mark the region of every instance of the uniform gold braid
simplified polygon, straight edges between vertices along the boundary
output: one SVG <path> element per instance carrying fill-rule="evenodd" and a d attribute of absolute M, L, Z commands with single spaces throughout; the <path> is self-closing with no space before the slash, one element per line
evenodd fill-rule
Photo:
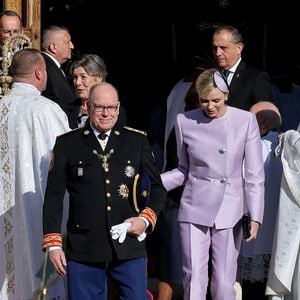
<path fill-rule="evenodd" d="M 151 232 L 154 230 L 157 220 L 157 216 L 156 214 L 151 208 L 147 207 L 138 215 L 141 217 L 143 217 L 147 219 L 151 225 L 150 233 Z"/>
<path fill-rule="evenodd" d="M 52 246 L 58 246 L 62 247 L 62 235 L 59 233 L 50 233 L 43 236 L 42 246 L 43 251 L 44 250 L 49 247 Z"/>
<path fill-rule="evenodd" d="M 142 134 L 146 136 L 147 136 L 147 132 L 145 131 L 140 130 L 126 126 L 124 126 L 124 129 L 128 129 L 127 130 Z"/>
<path fill-rule="evenodd" d="M 135 211 L 138 213 L 140 212 L 140 210 L 138 206 L 137 197 L 137 183 L 139 178 L 139 174 L 136 174 L 134 178 L 133 189 L 133 203 Z"/>

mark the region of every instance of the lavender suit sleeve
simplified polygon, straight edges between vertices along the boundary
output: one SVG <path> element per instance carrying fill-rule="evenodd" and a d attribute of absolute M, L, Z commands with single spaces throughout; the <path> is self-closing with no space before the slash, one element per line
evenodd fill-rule
<path fill-rule="evenodd" d="M 177 148 L 177 153 L 179 160 L 178 167 L 173 169 L 173 170 L 161 174 L 161 177 L 163 184 L 167 191 L 171 190 L 182 185 L 183 185 L 186 180 L 188 172 L 188 156 L 183 138 L 181 125 L 180 124 L 180 119 L 185 116 L 182 115 L 184 114 L 178 114 L 177 117 L 175 125 L 176 138 Z"/>
<path fill-rule="evenodd" d="M 252 219 L 262 224 L 263 215 L 264 211 L 264 168 L 261 145 L 261 139 L 258 124 L 255 115 L 251 113 L 248 131 L 245 148 L 245 160 L 244 187 L 246 203 Z"/>

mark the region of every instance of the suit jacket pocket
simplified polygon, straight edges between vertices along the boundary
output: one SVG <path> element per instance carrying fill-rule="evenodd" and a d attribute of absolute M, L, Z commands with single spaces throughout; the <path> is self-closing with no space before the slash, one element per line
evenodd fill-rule
<path fill-rule="evenodd" d="M 90 231 L 91 227 L 92 220 L 91 216 L 89 216 L 81 214 L 72 214 L 74 215 L 70 215 L 70 217 L 68 221 L 68 230 L 74 233 L 84 233 Z"/>
<path fill-rule="evenodd" d="M 68 247 L 72 253 L 80 253 L 84 254 L 88 252 L 88 248 L 90 236 L 90 233 L 92 224 L 91 217 L 86 215 L 71 215 L 68 221 L 68 235 L 67 233 Z"/>

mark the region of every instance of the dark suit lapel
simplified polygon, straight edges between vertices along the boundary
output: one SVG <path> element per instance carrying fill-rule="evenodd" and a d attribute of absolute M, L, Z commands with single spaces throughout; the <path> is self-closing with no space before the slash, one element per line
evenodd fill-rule
<path fill-rule="evenodd" d="M 242 77 L 243 71 L 244 70 L 246 65 L 245 62 L 241 61 L 236 70 L 233 77 L 231 82 L 230 85 L 230 90 L 233 94 L 237 88 Z"/>

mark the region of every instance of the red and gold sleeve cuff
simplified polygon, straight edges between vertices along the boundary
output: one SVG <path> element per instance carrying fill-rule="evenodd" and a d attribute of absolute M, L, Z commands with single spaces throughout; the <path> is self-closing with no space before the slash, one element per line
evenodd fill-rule
<path fill-rule="evenodd" d="M 51 246 L 58 246 L 62 247 L 62 235 L 59 233 L 50 233 L 43 236 L 42 247 L 43 250 Z"/>
<path fill-rule="evenodd" d="M 139 214 L 139 217 L 143 217 L 147 219 L 151 225 L 150 231 L 151 233 L 154 229 L 157 221 L 157 216 L 156 214 L 151 208 L 147 207 Z"/>

